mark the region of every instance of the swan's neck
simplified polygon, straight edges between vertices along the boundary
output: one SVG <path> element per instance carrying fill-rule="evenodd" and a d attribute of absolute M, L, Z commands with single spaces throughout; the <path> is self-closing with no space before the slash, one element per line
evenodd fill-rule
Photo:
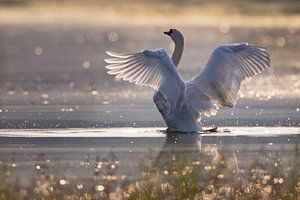
<path fill-rule="evenodd" d="M 184 39 L 185 38 L 182 37 L 178 38 L 178 39 L 173 42 L 175 42 L 175 46 L 172 56 L 172 60 L 175 66 L 178 67 L 178 65 L 182 56 L 184 47 Z"/>

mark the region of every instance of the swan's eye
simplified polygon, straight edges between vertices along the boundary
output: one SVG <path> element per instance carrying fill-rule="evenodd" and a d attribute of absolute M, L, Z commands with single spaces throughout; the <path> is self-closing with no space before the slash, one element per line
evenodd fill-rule
<path fill-rule="evenodd" d="M 173 29 L 170 29 L 169 32 L 171 35 L 173 33 Z"/>

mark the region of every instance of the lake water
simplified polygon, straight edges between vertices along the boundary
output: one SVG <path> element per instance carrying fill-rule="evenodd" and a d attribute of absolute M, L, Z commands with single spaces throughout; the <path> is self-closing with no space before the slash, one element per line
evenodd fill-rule
<path fill-rule="evenodd" d="M 283 28 L 245 27 L 231 27 L 225 32 L 218 27 L 190 26 L 179 26 L 185 37 L 185 51 L 178 70 L 186 81 L 200 71 L 217 45 L 226 43 L 245 42 L 267 47 L 272 59 L 271 67 L 268 71 L 250 80 L 246 80 L 241 88 L 238 103 L 234 109 L 221 109 L 217 115 L 209 118 L 202 117 L 203 126 L 219 126 L 219 132 L 215 133 L 165 135 L 166 128 L 160 115 L 152 103 L 153 90 L 135 86 L 129 83 L 121 82 L 106 74 L 104 59 L 106 50 L 121 52 L 132 52 L 163 47 L 171 52 L 173 43 L 161 32 L 168 30 L 171 26 L 125 26 L 90 24 L 52 24 L 32 23 L 0 24 L 0 195 L 1 199 L 195 199 L 300 199 L 300 100 L 300 57 L 300 29 L 296 27 Z"/>
<path fill-rule="evenodd" d="M 0 194 L 11 199 L 42 198 L 51 199 L 89 198 L 96 199 L 130 199 L 143 198 L 164 199 L 169 197 L 173 199 L 200 198 L 251 198 L 278 198 L 282 197 L 294 199 L 300 198 L 300 128 L 229 127 L 219 128 L 219 132 L 198 134 L 194 133 L 183 134 L 179 133 L 166 134 L 163 127 L 152 128 L 57 129 L 32 129 L 22 130 L 4 129 L 0 130 Z"/>
<path fill-rule="evenodd" d="M 143 49 L 152 49 L 164 47 L 171 53 L 173 42 L 162 32 L 169 29 L 169 26 L 112 26 L 73 24 L 32 24 L 0 25 L 0 51 L 4 53 L 0 57 L 0 117 L 1 121 L 0 128 L 68 128 L 105 127 L 122 127 L 126 126 L 143 127 L 149 127 L 164 126 L 163 120 L 152 103 L 153 90 L 149 88 L 139 87 L 129 83 L 117 81 L 106 73 L 104 58 L 108 58 L 104 51 L 129 52 L 137 52 Z M 256 28 L 232 27 L 229 32 L 223 33 L 216 27 L 190 26 L 179 26 L 185 37 L 185 50 L 179 68 L 180 73 L 186 81 L 199 72 L 205 64 L 215 47 L 223 43 L 247 42 L 261 46 L 266 46 L 271 56 L 271 68 L 264 73 L 250 80 L 246 80 L 242 85 L 238 102 L 235 109 L 221 109 L 217 116 L 209 118 L 203 117 L 202 123 L 206 126 L 300 126 L 300 62 L 298 54 L 300 45 L 300 31 L 296 28 Z"/>

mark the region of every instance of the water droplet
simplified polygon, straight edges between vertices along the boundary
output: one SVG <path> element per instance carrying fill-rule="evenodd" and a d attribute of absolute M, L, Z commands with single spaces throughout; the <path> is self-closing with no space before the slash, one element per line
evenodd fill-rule
<path fill-rule="evenodd" d="M 108 39 L 112 42 L 114 42 L 118 40 L 118 33 L 114 32 L 110 32 L 108 36 Z"/>
<path fill-rule="evenodd" d="M 230 32 L 230 24 L 226 22 L 222 22 L 219 27 L 219 31 L 224 34 L 226 34 Z"/>
<path fill-rule="evenodd" d="M 97 169 L 101 169 L 102 167 L 102 162 L 97 162 L 95 168 Z"/>
<path fill-rule="evenodd" d="M 195 161 L 191 164 L 196 165 L 200 165 L 200 161 Z"/>
<path fill-rule="evenodd" d="M 96 191 L 98 191 L 102 192 L 104 190 L 104 186 L 102 185 L 96 185 L 95 188 Z"/>
<path fill-rule="evenodd" d="M 62 180 L 59 180 L 59 184 L 61 185 L 65 185 L 68 184 L 68 181 L 64 179 L 60 179 Z"/>
<path fill-rule="evenodd" d="M 42 99 L 48 99 L 49 95 L 45 93 L 44 92 L 41 96 Z"/>
<path fill-rule="evenodd" d="M 92 96 L 97 96 L 99 94 L 97 90 L 92 90 L 91 93 Z"/>
<path fill-rule="evenodd" d="M 84 69 L 87 69 L 91 67 L 89 66 L 91 66 L 89 61 L 84 61 L 82 65 Z"/>
<path fill-rule="evenodd" d="M 15 95 L 15 90 L 9 90 L 8 93 L 8 95 Z"/>
<path fill-rule="evenodd" d="M 35 55 L 39 56 L 43 54 L 43 48 L 39 46 L 37 46 L 34 51 Z"/>
<path fill-rule="evenodd" d="M 69 84 L 69 88 L 74 88 L 75 84 L 74 82 L 70 82 Z"/>
<path fill-rule="evenodd" d="M 106 105 L 110 104 L 110 102 L 105 100 L 106 101 L 102 101 L 102 104 Z"/>
<path fill-rule="evenodd" d="M 280 37 L 278 38 L 277 38 L 276 42 L 278 46 L 282 47 L 285 46 L 286 42 L 285 38 L 284 37 Z"/>
<path fill-rule="evenodd" d="M 223 179 L 224 178 L 224 174 L 218 174 L 217 177 L 219 179 Z"/>
<path fill-rule="evenodd" d="M 270 180 L 271 179 L 271 175 L 265 175 L 264 178 L 264 180 Z"/>
<path fill-rule="evenodd" d="M 126 175 L 122 175 L 121 179 L 123 180 L 127 178 L 127 176 Z"/>
<path fill-rule="evenodd" d="M 267 193 L 271 193 L 272 191 L 272 187 L 269 185 L 267 185 L 267 186 L 263 188 L 263 191 Z"/>
<path fill-rule="evenodd" d="M 204 170 L 208 171 L 212 169 L 212 166 L 208 165 L 204 167 Z"/>
<path fill-rule="evenodd" d="M 52 192 L 54 191 L 54 188 L 50 186 L 48 189 L 51 193 Z"/>
<path fill-rule="evenodd" d="M 76 188 L 79 190 L 83 189 L 83 184 L 78 184 L 77 183 Z"/>

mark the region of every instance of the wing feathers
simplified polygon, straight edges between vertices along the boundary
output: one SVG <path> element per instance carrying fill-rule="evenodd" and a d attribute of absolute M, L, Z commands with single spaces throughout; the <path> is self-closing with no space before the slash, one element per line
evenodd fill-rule
<path fill-rule="evenodd" d="M 118 53 L 114 52 L 106 51 L 107 54 L 112 57 L 121 58 L 127 58 L 131 56 L 132 56 L 132 54 Z"/>
<path fill-rule="evenodd" d="M 270 66 L 270 58 L 268 53 L 264 47 L 258 47 L 244 43 L 242 44 L 222 45 L 214 50 L 208 62 L 202 72 L 195 77 L 185 85 L 179 75 L 176 68 L 164 49 L 160 49 L 151 51 L 147 50 L 137 53 L 131 54 L 108 52 L 106 53 L 112 57 L 104 60 L 109 64 L 105 67 L 108 69 L 108 73 L 126 81 L 133 82 L 138 85 L 149 86 L 162 92 L 167 98 L 173 108 L 182 103 L 176 101 L 181 98 L 185 91 L 186 101 L 189 109 L 194 113 L 202 113 L 208 116 L 216 114 L 217 110 L 221 105 L 233 107 L 236 102 L 238 92 L 241 84 L 244 79 L 260 73 Z"/>
<path fill-rule="evenodd" d="M 270 66 L 270 60 L 269 55 L 265 48 L 253 46 L 246 43 L 241 44 L 223 45 L 215 49 L 203 71 L 187 83 L 187 88 L 186 92 L 187 96 L 190 100 L 193 109 L 206 114 L 213 114 L 217 107 L 213 105 L 233 106 L 235 105 L 237 96 L 241 83 L 245 78 L 253 76 L 260 73 Z M 215 103 L 205 103 L 204 98 L 207 101 Z"/>
<path fill-rule="evenodd" d="M 178 96 L 182 95 L 184 91 L 182 86 L 184 83 L 178 73 L 176 68 L 171 59 L 168 55 L 164 49 L 152 50 L 154 51 L 145 50 L 141 52 L 137 53 L 129 54 L 109 52 L 106 53 L 112 58 L 105 59 L 105 62 L 109 64 L 105 66 L 108 70 L 108 74 L 117 76 L 115 77 L 126 81 L 133 82 L 138 85 L 149 86 L 153 88 L 162 92 L 167 97 L 169 101 L 173 102 L 173 106 L 177 104 Z"/>

